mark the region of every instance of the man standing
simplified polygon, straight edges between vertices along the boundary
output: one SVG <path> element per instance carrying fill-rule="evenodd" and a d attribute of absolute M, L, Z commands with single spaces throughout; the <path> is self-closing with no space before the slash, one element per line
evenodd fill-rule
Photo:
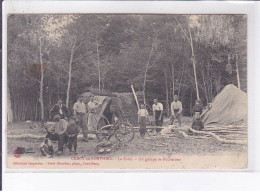
<path fill-rule="evenodd" d="M 96 110 L 98 105 L 94 100 L 94 96 L 92 96 L 91 95 L 90 100 L 87 105 L 88 113 L 88 130 L 93 131 L 97 130 L 96 128 L 97 124 L 96 120 L 98 120 L 94 117 L 96 117 Z"/>
<path fill-rule="evenodd" d="M 78 101 L 74 104 L 73 108 L 74 112 L 74 117 L 76 118 L 77 122 L 82 129 L 83 136 L 85 141 L 87 141 L 87 123 L 86 110 L 86 106 L 84 102 L 83 103 L 83 98 L 80 94 L 78 97 Z"/>
<path fill-rule="evenodd" d="M 153 115 L 155 119 L 155 122 L 156 126 L 162 126 L 163 122 L 163 105 L 160 103 L 159 103 L 157 99 L 154 99 L 154 103 L 152 107 L 153 111 Z M 156 132 L 158 133 L 162 130 L 160 129 L 156 129 Z"/>
<path fill-rule="evenodd" d="M 178 120 L 179 125 L 181 126 L 182 122 L 182 104 L 179 100 L 178 102 L 178 96 L 176 95 L 174 96 L 174 100 L 171 104 L 172 121 L 172 125 L 173 124 L 176 117 Z"/>
<path fill-rule="evenodd" d="M 54 116 L 54 120 L 55 122 L 53 126 L 49 129 L 47 129 L 47 133 L 46 138 L 48 138 L 53 141 L 58 141 L 58 153 L 56 154 L 60 155 L 63 154 L 63 147 L 67 142 L 67 136 L 65 132 L 66 132 L 67 128 L 67 121 L 63 119 L 61 119 L 61 115 L 58 113 L 57 112 Z"/>
<path fill-rule="evenodd" d="M 65 119 L 69 116 L 68 114 L 68 110 L 67 108 L 63 103 L 62 99 L 58 99 L 58 103 L 53 106 L 50 111 L 51 118 L 53 118 L 54 115 L 58 113 L 60 114 L 61 118 L 61 119 Z"/>

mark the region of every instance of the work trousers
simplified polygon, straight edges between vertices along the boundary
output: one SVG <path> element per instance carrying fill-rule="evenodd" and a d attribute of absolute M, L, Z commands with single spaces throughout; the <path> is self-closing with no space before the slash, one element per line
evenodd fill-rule
<path fill-rule="evenodd" d="M 58 133 L 54 133 L 54 134 L 48 132 L 48 135 L 47 133 L 46 138 L 48 138 L 53 141 L 58 141 L 58 151 L 63 151 L 63 148 L 64 144 L 68 143 L 67 142 L 67 135 L 64 133 L 60 135 Z"/>
<path fill-rule="evenodd" d="M 179 125 L 183 124 L 182 123 L 182 114 L 180 114 L 182 113 L 178 114 L 179 110 L 178 108 L 178 110 L 174 110 L 175 117 L 172 115 L 172 125 L 174 122 L 175 118 L 178 120 Z"/>
<path fill-rule="evenodd" d="M 75 137 L 68 137 L 68 147 L 71 151 L 72 147 L 74 147 L 75 152 L 76 151 L 77 145 L 77 136 L 73 136 Z"/>
<path fill-rule="evenodd" d="M 141 138 L 142 137 L 146 136 L 145 135 L 147 122 L 146 119 L 146 117 L 139 117 L 140 121 L 139 119 L 140 126 L 140 130 L 139 130 Z"/>
<path fill-rule="evenodd" d="M 78 113 L 74 116 L 76 116 L 77 123 L 82 129 L 83 136 L 86 140 L 87 138 L 88 133 L 88 129 L 87 127 L 88 123 L 86 114 L 82 113 Z"/>
<path fill-rule="evenodd" d="M 155 114 L 155 122 L 156 126 L 162 126 L 163 124 L 163 113 L 161 118 L 160 120 L 160 116 L 162 111 L 157 111 L 156 109 Z M 158 133 L 163 129 L 158 129 L 157 127 L 156 132 Z"/>

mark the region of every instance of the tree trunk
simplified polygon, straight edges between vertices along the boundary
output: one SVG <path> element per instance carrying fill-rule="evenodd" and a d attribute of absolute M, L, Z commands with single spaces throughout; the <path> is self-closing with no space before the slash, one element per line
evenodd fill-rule
<path fill-rule="evenodd" d="M 195 83 L 197 96 L 197 100 L 200 100 L 198 86 L 196 71 L 196 63 L 194 51 L 192 38 L 190 29 L 189 27 L 190 42 L 191 49 L 192 53 L 192 62 L 193 66 L 194 74 Z"/>
<path fill-rule="evenodd" d="M 69 75 L 68 80 L 67 93 L 66 102 L 66 106 L 68 109 L 69 105 L 70 91 L 71 86 L 72 72 L 72 64 L 74 52 L 72 49 L 71 53 L 69 66 L 68 77 Z"/>
<path fill-rule="evenodd" d="M 41 72 L 40 87 L 40 92 L 39 99 L 41 107 L 41 121 L 44 121 L 44 109 L 43 94 L 43 88 L 44 72 L 44 67 L 42 57 L 42 42 L 40 38 L 40 58 Z"/>
<path fill-rule="evenodd" d="M 236 52 L 236 68 L 237 80 L 238 88 L 241 89 L 240 80 L 239 70 L 238 67 L 238 56 Z"/>
<path fill-rule="evenodd" d="M 174 66 L 172 63 L 172 86 L 173 98 L 174 100 L 175 90 L 174 83 L 175 85 L 174 80 Z"/>
<path fill-rule="evenodd" d="M 8 123 L 12 123 L 13 121 L 13 113 L 11 103 L 10 94 L 9 87 L 6 89 L 8 90 L 7 93 L 7 117 Z"/>
<path fill-rule="evenodd" d="M 147 74 L 148 68 L 145 69 L 144 77 L 143 90 L 144 95 L 143 98 L 144 104 L 146 104 L 146 90 L 145 92 L 146 88 L 146 84 Z"/>
<path fill-rule="evenodd" d="M 169 99 L 168 84 L 168 79 L 167 72 L 168 72 L 165 68 L 164 72 L 165 80 L 165 84 L 166 98 L 166 109 L 167 117 L 169 117 Z"/>
<path fill-rule="evenodd" d="M 101 89 L 101 77 L 100 66 L 99 51 L 99 47 L 97 33 L 96 36 L 96 46 L 97 58 L 97 62 L 98 76 L 98 83 L 99 85 L 98 86 L 100 92 Z"/>

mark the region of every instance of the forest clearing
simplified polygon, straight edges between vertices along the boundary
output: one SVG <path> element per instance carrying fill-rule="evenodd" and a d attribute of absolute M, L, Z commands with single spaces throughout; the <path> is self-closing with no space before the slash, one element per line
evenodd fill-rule
<path fill-rule="evenodd" d="M 216 156 L 229 155 L 242 157 L 244 161 L 236 166 L 245 167 L 247 157 L 247 15 L 177 15 L 165 14 L 159 15 L 139 14 L 9 14 L 8 19 L 8 30 L 7 113 L 8 124 L 6 129 L 7 141 L 7 152 L 9 156 L 31 156 L 36 159 L 41 158 L 61 159 L 76 156 L 156 156 L 160 155 L 171 157 L 175 155 L 190 156 Z M 227 167 L 232 167 L 232 159 Z"/>
<path fill-rule="evenodd" d="M 103 154 L 106 156 L 149 156 L 164 155 L 169 157 L 173 156 L 177 154 L 182 155 L 220 155 L 224 153 L 236 154 L 237 153 L 247 153 L 247 145 L 232 144 L 228 144 L 222 143 L 218 141 L 213 137 L 203 138 L 203 136 L 191 136 L 188 138 L 186 138 L 180 134 L 178 135 L 159 135 L 153 138 L 146 137 L 145 139 L 141 139 L 139 133 L 136 131 L 134 140 L 126 144 L 121 146 L 117 146 L 117 142 L 115 138 L 111 140 L 114 144 L 114 148 L 111 153 Z M 33 148 L 34 153 L 28 153 L 23 156 L 29 156 L 40 157 L 40 145 L 43 139 L 21 138 L 8 138 L 8 155 L 13 155 L 14 150 L 18 147 Z M 41 136 L 45 137 L 46 133 L 45 130 L 38 127 L 33 129 L 28 129 L 28 125 L 25 123 L 12 123 L 14 124 L 9 124 L 8 128 L 9 130 L 7 136 L 12 136 L 16 135 L 29 134 Z M 81 156 L 85 155 L 90 156 L 97 156 L 95 149 L 98 143 L 97 139 L 94 139 L 87 142 L 82 141 L 82 135 L 78 142 L 78 147 L 79 147 L 77 156 Z M 63 156 L 59 156 L 55 155 L 54 158 L 65 157 L 72 157 L 76 154 L 69 152 L 68 148 L 64 150 L 65 154 Z M 191 126 L 191 118 L 185 118 L 185 125 Z M 54 149 L 58 150 L 56 143 Z M 36 124 L 40 126 L 40 122 Z"/>

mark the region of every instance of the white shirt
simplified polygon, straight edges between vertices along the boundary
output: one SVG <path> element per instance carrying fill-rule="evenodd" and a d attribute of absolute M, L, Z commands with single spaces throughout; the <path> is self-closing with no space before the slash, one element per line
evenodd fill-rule
<path fill-rule="evenodd" d="M 171 111 L 174 112 L 174 110 L 179 110 L 181 113 L 182 109 L 182 103 L 179 101 L 175 102 L 174 100 L 171 104 Z"/>
<path fill-rule="evenodd" d="M 162 103 L 159 103 L 158 101 L 157 105 L 155 104 L 154 103 L 152 107 L 153 111 L 163 111 L 163 107 Z"/>
<path fill-rule="evenodd" d="M 138 116 L 144 117 L 148 117 L 148 115 L 149 115 L 147 110 L 145 109 L 139 109 L 138 114 Z"/>
<path fill-rule="evenodd" d="M 86 113 L 86 106 L 84 102 L 82 101 L 83 102 L 78 101 L 74 104 L 73 109 L 74 110 L 79 113 Z"/>
<path fill-rule="evenodd" d="M 59 112 L 62 116 L 63 115 L 62 106 L 63 105 L 59 105 Z"/>
<path fill-rule="evenodd" d="M 87 107 L 89 112 L 94 112 L 97 107 L 97 104 L 94 102 L 90 101 L 89 103 L 88 101 Z"/>

